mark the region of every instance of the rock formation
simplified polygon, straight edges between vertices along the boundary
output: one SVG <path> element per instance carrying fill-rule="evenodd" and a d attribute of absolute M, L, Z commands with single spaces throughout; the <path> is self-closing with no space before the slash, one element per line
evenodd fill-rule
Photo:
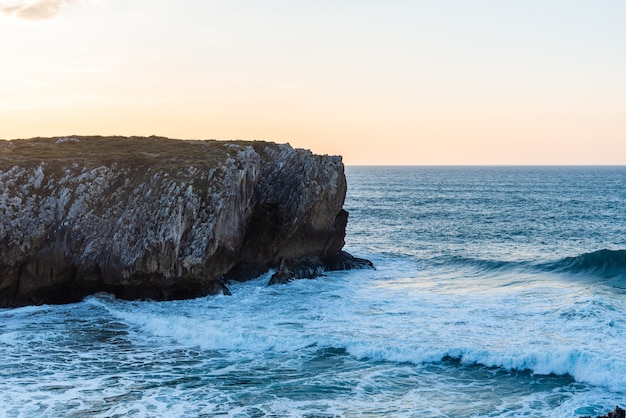
<path fill-rule="evenodd" d="M 0 141 L 0 307 L 76 301 L 89 294 L 104 290 L 122 298 L 174 299 L 229 292 L 225 285 L 228 280 L 248 280 L 272 268 L 277 268 L 274 283 L 314 276 L 326 270 L 372 266 L 368 261 L 354 258 L 342 251 L 348 214 L 342 208 L 346 192 L 346 182 L 340 157 L 315 155 L 308 151 L 266 142 L 179 141 L 164 138 L 86 137 Z"/>
<path fill-rule="evenodd" d="M 618 406 L 617 405 L 615 409 L 613 412 L 609 412 L 607 415 L 597 416 L 597 418 L 626 418 L 626 411 Z M 582 416 L 579 418 L 591 418 L 591 416 L 586 415 L 588 416 Z"/>

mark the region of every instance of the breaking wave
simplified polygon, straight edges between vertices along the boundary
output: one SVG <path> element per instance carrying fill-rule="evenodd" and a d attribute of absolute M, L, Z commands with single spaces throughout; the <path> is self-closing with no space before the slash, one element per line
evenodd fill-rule
<path fill-rule="evenodd" d="M 584 274 L 594 276 L 601 278 L 626 278 L 626 250 L 616 250 L 602 249 L 600 250 L 581 254 L 577 256 L 569 257 L 565 257 L 556 261 L 536 264 L 532 262 L 479 259 L 463 257 L 453 257 L 445 260 L 441 259 L 442 264 L 449 262 L 453 265 L 472 268 L 480 272 L 524 271 L 535 272 L 539 271 L 561 273 Z"/>
<path fill-rule="evenodd" d="M 541 375 L 549 375 L 570 376 L 577 381 L 607 387 L 613 390 L 622 390 L 626 385 L 626 362 L 608 358 L 603 353 L 595 353 L 579 348 L 566 348 L 547 350 L 531 350 L 515 353 L 507 353 L 481 348 L 450 348 L 446 350 L 399 350 L 394 347 L 366 346 L 357 345 L 347 347 L 347 352 L 361 359 L 370 359 L 382 361 L 407 362 L 417 364 L 451 361 L 466 365 L 478 365 L 497 368 L 509 371 L 529 371 L 534 374 Z"/>
<path fill-rule="evenodd" d="M 575 257 L 567 257 L 553 263 L 548 264 L 544 267 L 559 272 L 588 273 L 604 277 L 626 276 L 626 250 L 615 250 L 604 249 L 596 251 L 582 254 Z"/>

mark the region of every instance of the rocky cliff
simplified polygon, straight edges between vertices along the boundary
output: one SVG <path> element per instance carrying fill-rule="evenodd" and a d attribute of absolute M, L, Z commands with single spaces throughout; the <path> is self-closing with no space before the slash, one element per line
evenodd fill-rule
<path fill-rule="evenodd" d="M 340 157 L 315 155 L 308 151 L 265 142 L 180 141 L 163 138 L 87 137 L 70 137 L 0 141 L 0 307 L 70 302 L 99 291 L 110 292 L 121 298 L 173 299 L 228 292 L 227 281 L 251 279 L 273 267 L 277 270 L 271 282 L 283 282 L 295 278 L 312 277 L 326 270 L 367 266 L 371 264 L 342 252 L 348 214 L 342 209 L 346 191 L 346 182 Z"/>

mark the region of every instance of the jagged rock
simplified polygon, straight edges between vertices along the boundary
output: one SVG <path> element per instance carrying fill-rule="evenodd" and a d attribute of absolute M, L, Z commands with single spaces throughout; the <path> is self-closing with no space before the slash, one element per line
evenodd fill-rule
<path fill-rule="evenodd" d="M 350 254 L 345 251 L 339 251 L 324 258 L 325 269 L 329 271 L 345 270 L 358 269 L 371 268 L 375 268 L 372 262 L 368 260 L 360 258 L 354 257 Z"/>
<path fill-rule="evenodd" d="M 312 279 L 321 275 L 326 271 L 332 271 L 356 269 L 374 268 L 373 263 L 368 260 L 354 257 L 345 251 L 338 251 L 323 257 L 303 257 L 282 262 L 277 270 L 272 276 L 268 284 L 270 285 L 287 283 L 295 279 Z"/>
<path fill-rule="evenodd" d="M 70 137 L 26 140 L 0 141 L 0 307 L 76 301 L 89 294 L 105 290 L 122 298 L 174 299 L 229 292 L 224 282 L 253 278 L 271 268 L 290 265 L 289 272 L 304 259 L 314 267 L 317 274 L 332 267 L 329 261 L 342 251 L 348 214 L 342 208 L 347 189 L 341 157 L 314 155 L 309 151 L 266 142 L 177 141 L 164 138 Z"/>
<path fill-rule="evenodd" d="M 325 264 L 320 258 L 303 257 L 296 259 L 282 262 L 276 272 L 272 276 L 268 284 L 270 285 L 287 283 L 295 279 L 312 279 L 323 274 L 325 270 Z"/>
<path fill-rule="evenodd" d="M 618 406 L 617 405 L 615 409 L 613 412 L 609 412 L 607 415 L 597 416 L 597 418 L 626 418 L 626 411 Z M 590 416 L 582 416 L 579 418 L 593 418 Z"/>

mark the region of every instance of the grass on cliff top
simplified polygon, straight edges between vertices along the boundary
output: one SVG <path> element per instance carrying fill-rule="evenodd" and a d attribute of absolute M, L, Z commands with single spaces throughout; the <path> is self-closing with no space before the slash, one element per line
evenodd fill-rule
<path fill-rule="evenodd" d="M 228 144 L 248 145 L 253 146 L 259 154 L 263 148 L 278 146 L 272 142 L 250 141 L 182 140 L 178 140 L 159 137 L 128 137 L 72 136 L 70 137 L 36 138 L 7 141 L 0 141 L 0 171 L 16 166 L 32 167 L 44 162 L 52 162 L 70 165 L 75 162 L 85 166 L 97 166 L 115 163 L 123 167 L 147 166 L 156 169 L 196 166 L 206 168 L 213 168 L 224 162 L 229 155 L 235 156 L 236 152 L 230 148 Z"/>

